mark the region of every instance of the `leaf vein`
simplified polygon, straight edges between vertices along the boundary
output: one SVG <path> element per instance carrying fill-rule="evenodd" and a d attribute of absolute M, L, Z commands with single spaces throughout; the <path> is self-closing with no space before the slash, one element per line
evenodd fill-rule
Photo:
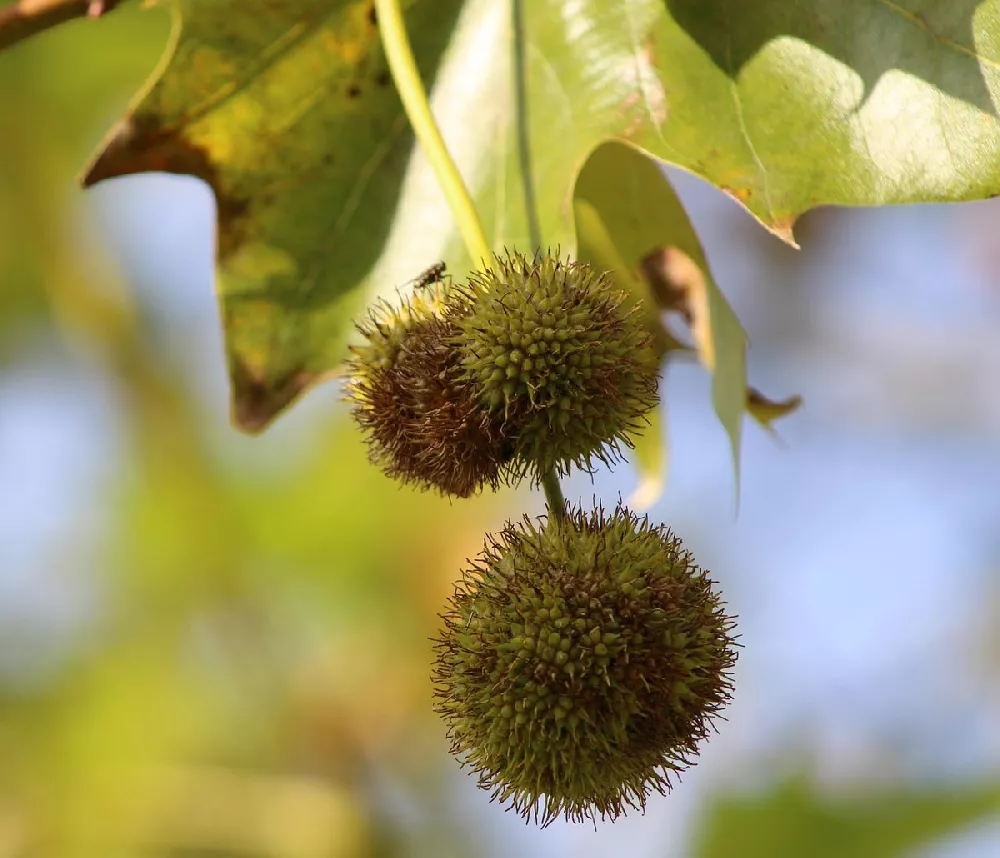
<path fill-rule="evenodd" d="M 956 51 L 996 69 L 1000 69 L 1000 62 L 978 54 L 974 49 L 954 40 L 941 35 L 934 31 L 923 17 L 917 13 L 912 12 L 889 0 L 877 0 L 886 8 L 898 14 L 910 23 L 927 33 L 937 43 L 951 48 Z"/>
<path fill-rule="evenodd" d="M 170 127 L 175 130 L 198 121 L 249 87 L 267 70 L 297 47 L 306 38 L 334 14 L 334 10 L 327 9 L 312 21 L 297 22 L 261 50 L 258 59 L 242 76 L 226 82 L 192 109 L 180 116 Z"/>

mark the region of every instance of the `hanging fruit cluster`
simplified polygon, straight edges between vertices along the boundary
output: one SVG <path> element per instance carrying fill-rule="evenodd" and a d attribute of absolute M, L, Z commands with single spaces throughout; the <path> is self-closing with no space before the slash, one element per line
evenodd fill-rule
<path fill-rule="evenodd" d="M 434 671 L 436 708 L 447 725 L 454 753 L 477 772 L 482 788 L 544 826 L 561 815 L 570 820 L 614 818 L 630 808 L 642 809 L 650 792 L 666 792 L 672 775 L 687 767 L 730 695 L 735 654 L 734 626 L 710 580 L 671 532 L 619 506 L 612 512 L 567 508 L 561 501 L 542 518 L 508 524 L 462 575 L 444 615 Z M 348 394 L 374 463 L 402 481 L 461 497 L 523 479 L 539 484 L 577 468 L 592 470 L 597 462 L 614 463 L 657 399 L 657 366 L 634 306 L 608 276 L 586 265 L 543 254 L 530 259 L 515 253 L 454 286 L 440 283 L 441 268 L 398 307 L 380 303 L 359 327 L 363 342 L 352 350 Z"/>

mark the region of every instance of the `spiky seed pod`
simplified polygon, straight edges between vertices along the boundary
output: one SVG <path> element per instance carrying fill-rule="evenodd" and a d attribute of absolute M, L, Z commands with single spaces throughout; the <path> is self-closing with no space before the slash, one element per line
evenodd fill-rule
<path fill-rule="evenodd" d="M 462 380 L 452 344 L 456 332 L 455 325 L 440 315 L 441 291 L 424 289 L 397 308 L 382 302 L 371 311 L 366 322 L 357 326 L 365 341 L 352 349 L 347 390 L 356 421 L 366 435 L 371 460 L 392 477 L 449 495 L 467 497 L 487 485 L 497 487 L 504 452 L 502 426 L 498 417 L 483 410 Z"/>
<path fill-rule="evenodd" d="M 712 583 L 669 529 L 649 524 L 620 506 L 614 512 L 569 510 L 565 518 L 510 523 L 463 576 L 444 616 L 445 630 L 437 643 L 435 707 L 447 724 L 453 752 L 478 773 L 480 785 L 524 816 L 546 825 L 562 814 L 568 820 L 615 818 L 629 808 L 643 809 L 649 793 L 669 790 L 670 775 L 690 765 L 716 714 L 728 702 L 732 684 L 729 672 L 736 660 L 733 626 Z"/>
<path fill-rule="evenodd" d="M 604 274 L 585 264 L 563 261 L 549 254 L 530 260 L 516 252 L 497 259 L 494 267 L 474 274 L 467 285 L 450 293 L 448 315 L 456 320 L 460 330 L 457 343 L 465 376 L 486 408 L 504 415 L 522 470 L 541 475 L 554 468 L 563 474 L 573 466 L 592 469 L 594 459 L 612 461 L 642 417 L 656 403 L 658 370 L 646 334 L 625 294 Z"/>

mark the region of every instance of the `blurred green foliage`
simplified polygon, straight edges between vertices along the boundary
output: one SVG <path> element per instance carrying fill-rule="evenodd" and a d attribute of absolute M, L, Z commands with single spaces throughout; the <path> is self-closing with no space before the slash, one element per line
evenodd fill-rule
<path fill-rule="evenodd" d="M 846 785 L 825 790 L 806 773 L 782 779 L 768 788 L 753 794 L 721 796 L 711 801 L 701 821 L 692 854 L 698 858 L 773 858 L 777 856 L 820 858 L 902 858 L 985 819 L 995 816 L 1000 803 L 1000 786 L 988 783 L 956 789 Z"/>
<path fill-rule="evenodd" d="M 94 625 L 53 671 L 30 682 L 0 680 L 0 856 L 269 855 L 284 858 L 400 854 L 393 827 L 366 785 L 382 767 L 416 784 L 433 783 L 451 768 L 442 731 L 430 714 L 430 643 L 441 607 L 461 562 L 480 547 L 483 531 L 498 524 L 494 498 L 457 505 L 399 489 L 367 463 L 360 440 L 340 409 L 330 412 L 276 471 L 248 468 L 213 452 L 171 355 L 144 329 L 142 308 L 98 245 L 81 207 L 76 174 L 102 133 L 155 64 L 166 40 L 166 18 L 126 8 L 97 27 L 80 20 L 0 55 L 0 280 L 0 359 L 8 368 L 50 352 L 65 366 L 95 359 L 115 387 L 123 438 L 113 486 L 95 486 L 91 503 L 109 524 L 92 556 L 65 556 L 84 571 L 101 604 Z M 469 854 L 442 841 L 459 837 L 461 820 L 427 834 L 427 854 Z M 418 854 L 421 834 L 409 831 L 403 853 Z"/>

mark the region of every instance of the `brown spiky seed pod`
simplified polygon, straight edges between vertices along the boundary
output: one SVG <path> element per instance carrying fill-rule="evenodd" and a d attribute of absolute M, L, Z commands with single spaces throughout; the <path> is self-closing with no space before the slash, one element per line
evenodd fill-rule
<path fill-rule="evenodd" d="M 516 458 L 511 464 L 512 471 L 531 472 L 537 478 L 553 469 L 562 475 L 574 466 L 591 470 L 595 460 L 616 460 L 620 443 L 629 443 L 629 436 L 657 400 L 658 366 L 633 305 L 608 276 L 585 264 L 564 261 L 548 253 L 529 260 L 516 252 L 497 259 L 493 267 L 474 274 L 468 284 L 449 293 L 448 316 L 455 319 L 460 331 L 456 342 L 466 380 L 486 409 L 504 416 L 506 430 L 514 440 Z"/>
<path fill-rule="evenodd" d="M 481 786 L 521 814 L 546 825 L 561 815 L 570 820 L 615 818 L 629 808 L 643 809 L 649 793 L 669 790 L 671 774 L 686 769 L 731 693 L 731 671 L 736 659 L 733 624 L 712 584 L 676 536 L 619 506 L 614 512 L 571 510 L 563 517 L 509 524 L 464 575 L 443 617 L 446 629 L 437 643 L 435 707 L 447 723 L 453 751 L 478 773 Z"/>
<path fill-rule="evenodd" d="M 486 486 L 497 487 L 503 453 L 502 421 L 478 406 L 476 399 L 463 382 L 451 343 L 457 333 L 454 323 L 441 317 L 441 292 L 426 288 L 395 307 L 384 302 L 377 304 L 358 328 L 364 343 L 352 348 L 347 389 L 355 419 L 366 436 L 371 460 L 389 475 L 424 488 L 434 488 L 447 495 L 468 497 Z"/>

